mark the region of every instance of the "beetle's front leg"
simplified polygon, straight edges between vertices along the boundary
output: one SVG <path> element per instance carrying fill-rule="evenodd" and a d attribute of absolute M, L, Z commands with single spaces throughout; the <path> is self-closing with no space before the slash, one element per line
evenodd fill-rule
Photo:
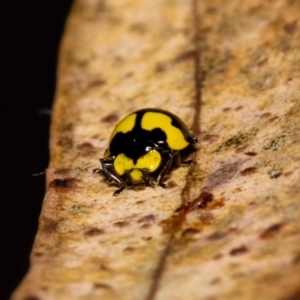
<path fill-rule="evenodd" d="M 102 165 L 102 170 L 98 169 L 96 169 L 93 171 L 99 174 L 100 173 L 105 174 L 110 182 L 113 181 L 117 183 L 120 187 L 121 188 L 117 190 L 112 194 L 115 196 L 119 195 L 121 193 L 126 189 L 127 189 L 127 185 L 125 181 L 119 176 L 115 173 L 113 166 L 113 164 L 114 158 L 110 157 L 107 158 L 101 159 L 100 160 L 100 161 Z"/>
<path fill-rule="evenodd" d="M 164 166 L 158 176 L 156 182 L 154 182 L 154 186 L 155 185 L 159 184 L 158 185 L 164 188 L 167 188 L 167 185 L 163 183 L 164 178 L 169 171 L 172 165 L 173 159 L 177 152 L 175 151 L 171 151 L 168 153 L 168 157 L 166 162 Z"/>

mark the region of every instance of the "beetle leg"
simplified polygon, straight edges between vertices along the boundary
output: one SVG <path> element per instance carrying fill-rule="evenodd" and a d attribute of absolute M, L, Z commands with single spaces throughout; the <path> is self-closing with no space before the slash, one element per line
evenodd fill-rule
<path fill-rule="evenodd" d="M 113 171 L 113 158 L 106 158 L 104 159 L 100 159 L 100 161 L 102 165 L 102 169 L 101 171 L 108 177 L 109 181 L 115 181 L 120 187 L 121 188 L 117 190 L 112 194 L 115 196 L 116 196 L 123 192 L 127 187 L 127 186 L 126 182 Z M 99 173 L 101 172 L 97 171 L 95 172 Z"/>
<path fill-rule="evenodd" d="M 145 188 L 147 184 L 150 184 L 150 179 L 149 179 L 150 177 L 149 176 L 150 174 L 148 169 L 140 169 L 140 170 L 143 174 L 143 180 L 142 184 Z"/>
<path fill-rule="evenodd" d="M 106 176 L 106 179 L 109 184 L 113 181 L 112 180 L 109 176 L 108 178 L 107 175 L 102 169 L 96 168 L 92 170 L 94 171 L 92 172 L 99 174 L 101 177 L 101 175 Z"/>
<path fill-rule="evenodd" d="M 158 176 L 156 182 L 151 182 L 155 185 L 159 184 L 158 185 L 164 188 L 167 188 L 167 185 L 163 183 L 163 180 L 166 175 L 169 171 L 173 161 L 174 157 L 175 156 L 177 152 L 175 151 L 171 151 L 168 153 L 168 157 L 166 163 Z"/>
<path fill-rule="evenodd" d="M 96 168 L 92 170 L 94 171 L 93 172 L 98 174 L 101 175 L 99 174 L 104 175 L 104 173 L 102 169 Z"/>
<path fill-rule="evenodd" d="M 186 167 L 191 165 L 195 163 L 197 162 L 195 160 L 191 160 L 183 161 L 181 160 L 181 156 L 180 152 L 177 152 L 175 156 L 175 161 L 176 165 L 182 167 Z"/>

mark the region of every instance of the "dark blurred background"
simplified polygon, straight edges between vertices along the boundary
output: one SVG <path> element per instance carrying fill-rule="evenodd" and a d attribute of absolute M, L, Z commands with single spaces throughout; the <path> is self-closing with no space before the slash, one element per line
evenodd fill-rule
<path fill-rule="evenodd" d="M 48 165 L 49 155 L 48 147 L 50 116 L 47 114 L 51 108 L 54 97 L 58 49 L 68 13 L 72 4 L 70 0 L 59 1 L 47 0 L 40 1 L 34 0 L 3 1 L 0 10 L 3 33 L 1 35 L 1 80 L 0 117 L 1 127 L 1 211 L 3 215 L 1 228 L 3 233 L 1 239 L 2 276 L 0 292 L 0 299 L 8 299 L 12 292 L 19 283 L 29 267 L 29 256 L 36 231 L 45 188 L 45 176 L 32 176 L 33 174 L 43 172 Z"/>

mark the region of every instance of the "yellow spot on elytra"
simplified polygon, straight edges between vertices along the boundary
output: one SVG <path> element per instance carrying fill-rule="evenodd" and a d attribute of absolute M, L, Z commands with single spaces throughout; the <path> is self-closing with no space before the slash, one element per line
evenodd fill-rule
<path fill-rule="evenodd" d="M 132 130 L 135 124 L 137 114 L 133 113 L 126 117 L 118 123 L 118 124 L 113 131 L 111 136 L 110 139 L 110 143 L 113 138 L 118 132 L 122 132 L 124 133 L 128 132 Z"/>
<path fill-rule="evenodd" d="M 170 148 L 174 150 L 181 150 L 187 147 L 189 144 L 185 139 L 183 134 L 179 128 L 173 126 L 171 117 L 168 116 L 164 114 L 157 112 L 147 112 L 143 117 L 141 123 L 141 127 L 146 130 L 150 131 L 156 128 L 160 128 L 161 129 L 166 133 L 167 137 L 167 142 Z"/>
<path fill-rule="evenodd" d="M 159 152 L 155 150 L 151 150 L 137 160 L 136 164 L 134 164 L 133 160 L 122 153 L 117 156 L 114 161 L 114 166 L 116 173 L 120 175 L 121 176 L 125 174 L 125 172 L 131 171 L 130 174 L 132 180 L 135 181 L 142 181 L 143 177 L 142 171 L 138 171 L 142 169 L 146 170 L 150 173 L 156 171 L 159 167 L 162 161 L 162 158 Z M 132 171 L 130 170 L 135 170 L 137 171 Z"/>

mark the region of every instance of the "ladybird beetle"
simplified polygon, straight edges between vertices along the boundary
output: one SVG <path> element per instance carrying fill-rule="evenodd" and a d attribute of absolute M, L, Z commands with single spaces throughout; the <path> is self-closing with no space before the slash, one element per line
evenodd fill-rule
<path fill-rule="evenodd" d="M 165 110 L 152 108 L 148 108 L 139 110 L 128 115 L 117 124 L 111 135 L 108 148 L 105 152 L 104 157 L 100 161 L 102 165 L 102 169 L 95 169 L 94 172 L 103 174 L 107 177 L 109 182 L 115 182 L 120 188 L 114 192 L 115 196 L 132 187 L 135 188 L 148 184 L 152 186 L 158 185 L 164 188 L 168 187 L 163 181 L 174 161 L 180 166 L 188 166 L 196 162 L 192 160 L 181 162 L 180 151 L 191 145 L 195 144 L 199 141 L 192 134 L 182 120 L 175 115 Z"/>

